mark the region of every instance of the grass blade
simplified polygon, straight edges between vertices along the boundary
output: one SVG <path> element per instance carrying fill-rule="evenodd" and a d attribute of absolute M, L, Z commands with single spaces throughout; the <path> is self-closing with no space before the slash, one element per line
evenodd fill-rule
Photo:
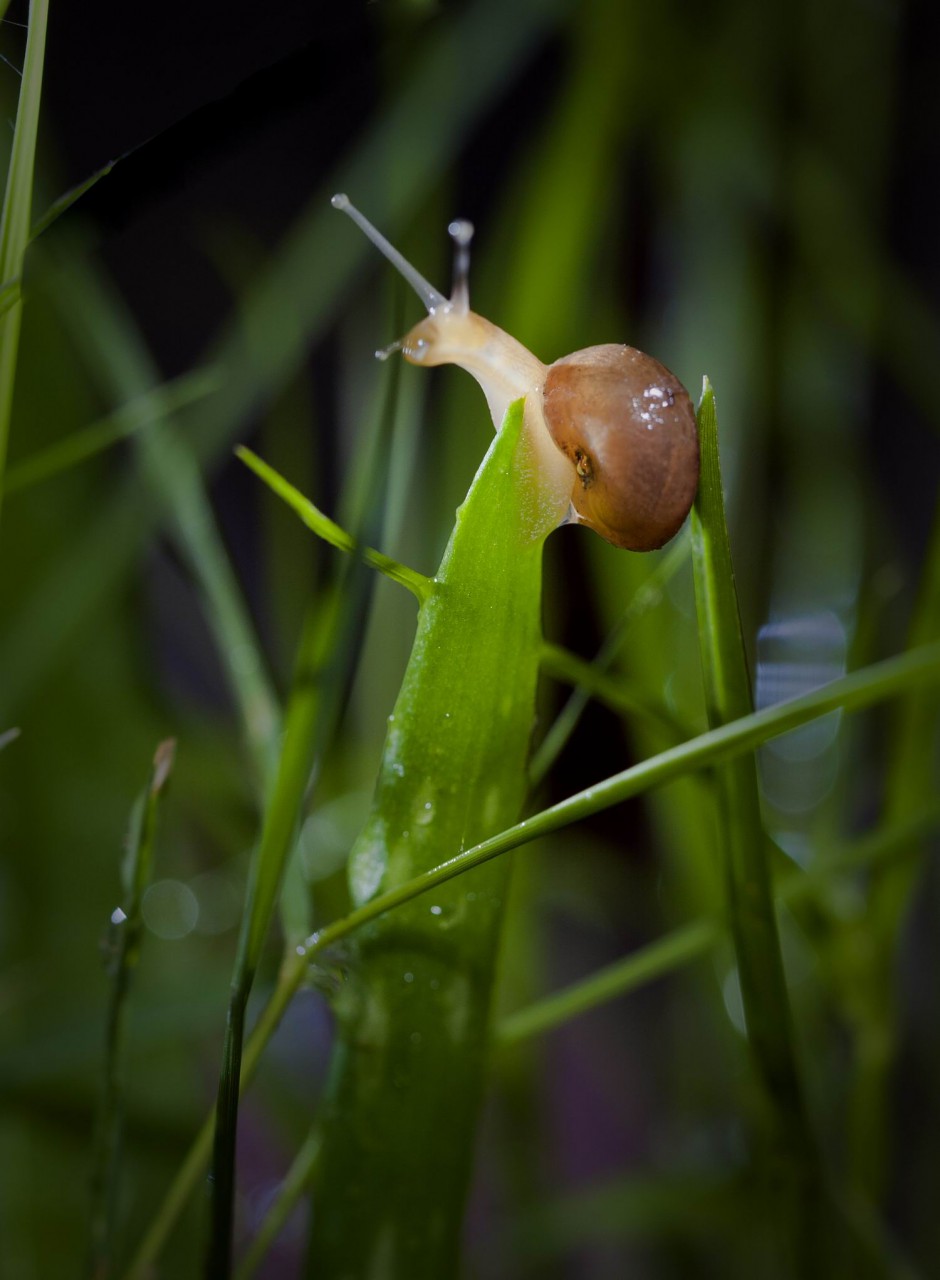
<path fill-rule="evenodd" d="M 217 1101 L 213 1156 L 212 1205 L 207 1276 L 227 1280 L 231 1265 L 236 1140 L 246 1007 L 289 853 L 295 842 L 302 804 L 313 770 L 329 669 L 343 611 L 341 594 L 335 590 L 323 594 L 319 609 L 308 614 L 284 721 L 283 743 L 264 816 L 258 848 L 251 865 L 238 953 L 235 963 L 226 1024 Z"/>
<path fill-rule="evenodd" d="M 30 238 L 36 239 L 52 226 L 66 211 L 103 178 L 110 174 L 119 160 L 113 160 L 106 163 L 84 180 L 71 188 L 53 202 L 33 227 Z"/>
<path fill-rule="evenodd" d="M 0 318 L 10 310 L 12 306 L 20 300 L 21 294 L 21 281 L 17 278 L 5 282 L 0 288 Z"/>
<path fill-rule="evenodd" d="M 6 747 L 20 736 L 20 728 L 14 727 L 0 733 L 0 751 Z"/>
<path fill-rule="evenodd" d="M 660 560 L 631 598 L 622 614 L 610 631 L 591 665 L 594 676 L 589 682 L 585 671 L 583 679 L 575 681 L 577 685 L 534 753 L 530 766 L 530 781 L 533 787 L 543 780 L 571 737 L 590 699 L 594 680 L 607 672 L 619 653 L 632 623 L 660 600 L 666 586 L 688 557 L 687 539 L 681 535 Z"/>
<path fill-rule="evenodd" d="M 311 1130 L 291 1166 L 274 1200 L 235 1273 L 235 1280 L 250 1280 L 274 1243 L 301 1196 L 311 1188 L 321 1144 L 318 1129 L 315 1125 Z"/>
<path fill-rule="evenodd" d="M 496 1028 L 495 1037 L 498 1045 L 515 1043 L 542 1034 L 600 1005 L 632 991 L 681 967 L 709 951 L 723 935 L 723 929 L 717 921 L 699 921 L 678 929 L 632 953 L 623 959 L 593 973 L 589 977 L 507 1016 Z"/>
<path fill-rule="evenodd" d="M 295 847 L 305 794 L 327 743 L 331 740 L 360 651 L 362 623 L 372 582 L 356 563 L 343 565 L 332 583 L 308 609 L 285 721 L 284 741 L 264 820 L 257 854 L 252 863 L 228 1013 L 216 1113 L 213 1158 L 212 1222 L 207 1275 L 227 1277 L 231 1260 L 237 1126 L 241 1084 L 244 1023 L 247 1002 L 289 858 Z M 361 453 L 360 474 L 352 473 L 346 487 L 362 489 L 354 522 L 370 534 L 378 532 L 384 518 L 387 472 L 384 463 L 393 423 L 401 366 L 390 366 L 385 411 L 378 416 L 373 439 Z M 359 542 L 324 517 L 285 481 L 259 460 L 261 478 L 276 477 L 279 491 L 306 516 L 313 512 L 315 525 L 324 522 L 356 548 Z"/>
<path fill-rule="evenodd" d="M 866 932 L 869 942 L 866 971 L 860 985 L 867 997 L 859 1007 L 860 1023 L 856 1035 L 857 1062 L 849 1121 L 852 1179 L 862 1194 L 878 1202 L 891 1171 L 893 1141 L 890 1082 L 897 1055 L 900 1029 L 896 1001 L 897 956 L 916 883 L 918 864 L 912 861 L 883 868 L 872 881 Z M 896 709 L 886 784 L 885 809 L 888 817 L 900 822 L 931 799 L 937 788 L 938 727 L 940 723 L 936 690 L 902 698 Z M 909 633 L 910 644 L 924 643 L 940 635 L 940 507 L 939 503 Z M 924 833 L 912 834 L 913 852 L 923 849 Z"/>
<path fill-rule="evenodd" d="M 421 604 L 429 596 L 431 582 L 426 576 L 369 547 L 360 546 L 356 539 L 323 513 L 283 477 L 245 446 L 238 446 L 235 451 L 237 456 L 295 511 L 305 525 L 325 541 L 336 548 L 359 556 L 364 563 L 409 589 Z"/>
<path fill-rule="evenodd" d="M 6 496 L 25 490 L 91 458 L 146 426 L 159 421 L 217 391 L 220 379 L 214 370 L 198 370 L 184 375 L 140 396 L 59 442 L 24 459 L 9 468 L 5 477 L 4 492 Z"/>
<path fill-rule="evenodd" d="M 699 920 L 677 929 L 604 968 L 505 1017 L 496 1027 L 496 1042 L 509 1044 L 545 1033 L 598 1006 L 672 972 L 710 950 L 725 934 L 725 924 L 716 920 Z M 940 811 L 935 807 L 899 824 L 886 822 L 883 828 L 829 856 L 810 873 L 790 872 L 775 891 L 776 902 L 788 905 L 825 890 L 834 877 L 867 869 L 879 869 L 897 864 L 914 852 L 913 842 L 935 828 L 940 820 Z"/>
<path fill-rule="evenodd" d="M 593 697 L 622 716 L 638 715 L 652 721 L 671 738 L 685 740 L 689 735 L 689 727 L 682 723 L 665 708 L 650 701 L 633 684 L 622 678 L 612 678 L 604 674 L 600 663 L 587 663 L 561 646 L 545 643 L 542 653 L 542 671 L 557 679 L 576 686 L 575 696 Z"/>
<path fill-rule="evenodd" d="M 783 1160 L 788 1199 L 806 1259 L 812 1254 L 808 1185 L 816 1181 L 817 1161 L 815 1141 L 810 1128 L 795 1047 L 770 876 L 767 839 L 762 822 L 755 758 L 749 753 L 723 765 L 716 774 L 720 838 L 723 847 L 728 909 L 749 1043 L 755 1067 L 771 1109 L 773 1160 Z M 700 485 L 692 516 L 693 567 L 707 711 L 712 729 L 741 719 L 752 712 L 752 699 L 725 515 L 718 451 L 718 432 L 714 393 L 706 379 L 698 415 L 702 465 Z M 792 1222 L 784 1226 L 783 1239 L 792 1240 Z"/>
<path fill-rule="evenodd" d="M 23 257 L 29 240 L 35 159 L 49 0 L 31 0 L 26 49 L 14 136 L 0 227 L 0 280 L 9 282 L 18 281 L 22 274 Z M 10 425 L 22 313 L 22 301 L 18 297 L 0 318 L 0 482 L 4 473 Z"/>
<path fill-rule="evenodd" d="M 281 713 L 255 632 L 219 531 L 193 450 L 183 436 L 151 418 L 148 431 L 139 437 L 144 470 L 161 503 L 174 513 L 177 539 L 199 585 L 209 623 L 241 718 L 243 736 L 254 768 L 259 796 L 273 766 Z M 75 262 L 57 274 L 56 300 L 76 340 L 107 393 L 146 413 L 154 411 L 146 402 L 159 378 L 151 357 L 119 297 L 107 286 L 103 277 L 81 263 Z M 212 380 L 217 374 L 211 366 L 198 375 Z"/>
<path fill-rule="evenodd" d="M 130 974 L 138 962 L 142 937 L 141 903 L 151 874 L 158 808 L 172 769 L 175 743 L 168 739 L 157 747 L 148 785 L 135 804 L 131 818 L 127 849 L 122 869 L 123 902 L 111 915 L 110 956 L 111 993 L 107 1017 L 103 1087 L 97 1126 L 92 1177 L 91 1243 L 92 1269 L 97 1280 L 106 1280 L 113 1272 L 113 1242 L 116 1199 L 119 1186 L 120 1145 L 123 1083 L 122 1062 Z"/>

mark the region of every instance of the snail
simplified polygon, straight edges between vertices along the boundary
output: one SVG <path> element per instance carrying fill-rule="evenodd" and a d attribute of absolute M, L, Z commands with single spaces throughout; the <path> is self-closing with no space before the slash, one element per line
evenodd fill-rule
<path fill-rule="evenodd" d="M 580 350 L 546 365 L 511 336 L 469 308 L 468 271 L 472 225 L 455 220 L 448 229 L 455 244 L 454 284 L 449 299 L 432 287 L 342 194 L 334 196 L 331 204 L 348 215 L 415 289 L 429 313 L 397 343 L 377 354 L 383 358 L 399 350 L 409 362 L 428 366 L 453 363 L 469 371 L 482 387 L 497 431 L 510 402 L 525 396 L 525 422 L 537 461 L 541 505 L 555 524 L 580 522 L 616 546 L 642 552 L 659 548 L 677 533 L 690 509 L 698 485 L 699 451 L 695 414 L 688 392 L 671 372 L 650 356 L 625 344 L 605 344 Z"/>

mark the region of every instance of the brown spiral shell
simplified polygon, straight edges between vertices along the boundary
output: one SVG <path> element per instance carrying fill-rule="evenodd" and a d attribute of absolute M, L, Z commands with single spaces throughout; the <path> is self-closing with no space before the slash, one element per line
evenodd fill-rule
<path fill-rule="evenodd" d="M 668 369 L 646 354 L 626 345 L 606 344 L 574 352 L 549 366 L 542 393 L 545 421 L 557 446 L 570 458 L 578 474 L 570 500 L 582 521 L 616 546 L 637 551 L 656 550 L 676 534 L 688 514 L 697 489 L 699 473 L 699 448 L 695 414 L 688 392 Z"/>

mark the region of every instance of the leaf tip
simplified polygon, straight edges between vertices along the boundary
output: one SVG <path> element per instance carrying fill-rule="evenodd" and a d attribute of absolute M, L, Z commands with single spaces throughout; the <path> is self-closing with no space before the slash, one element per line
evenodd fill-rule
<path fill-rule="evenodd" d="M 156 795 L 164 788 L 171 772 L 175 758 L 176 742 L 175 738 L 168 738 L 159 743 L 155 752 L 153 763 L 153 773 L 151 783 L 151 793 Z"/>

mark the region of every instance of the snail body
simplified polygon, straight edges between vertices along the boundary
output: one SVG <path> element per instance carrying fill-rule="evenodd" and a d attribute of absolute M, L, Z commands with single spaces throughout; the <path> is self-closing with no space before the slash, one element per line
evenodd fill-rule
<path fill-rule="evenodd" d="M 507 333 L 469 309 L 467 280 L 468 248 L 473 229 L 466 222 L 451 223 L 450 232 L 457 246 L 454 287 L 450 299 L 436 291 L 342 195 L 333 197 L 333 205 L 347 213 L 406 278 L 428 307 L 428 315 L 382 356 L 399 349 L 409 362 L 428 366 L 453 363 L 467 370 L 481 384 L 497 431 L 511 402 L 525 397 L 525 425 L 534 463 L 539 509 L 549 528 L 562 523 L 584 523 L 616 546 L 638 551 L 656 550 L 676 534 L 689 512 L 699 481 L 699 450 L 695 414 L 688 392 L 670 371 L 647 354 L 626 345 L 604 344 L 577 351 L 547 366 Z"/>

